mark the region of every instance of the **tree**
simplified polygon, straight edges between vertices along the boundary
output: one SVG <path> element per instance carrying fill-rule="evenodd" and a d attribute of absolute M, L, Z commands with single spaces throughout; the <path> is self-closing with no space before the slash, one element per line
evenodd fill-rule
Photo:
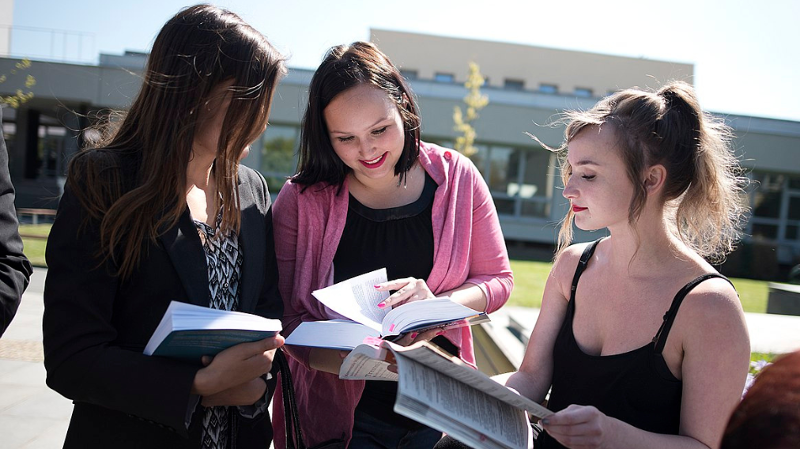
<path fill-rule="evenodd" d="M 481 94 L 480 87 L 485 83 L 485 79 L 480 72 L 479 64 L 470 61 L 469 66 L 469 74 L 464 86 L 468 89 L 468 93 L 464 100 L 466 107 L 466 113 L 462 113 L 460 106 L 455 106 L 453 117 L 455 125 L 454 129 L 460 133 L 455 142 L 454 146 L 456 150 L 469 157 L 479 151 L 474 146 L 476 132 L 472 124 L 478 117 L 478 111 L 485 107 L 489 102 L 488 97 Z"/>
<path fill-rule="evenodd" d="M 8 104 L 13 108 L 17 108 L 35 96 L 31 90 L 31 89 L 36 83 L 35 79 L 32 75 L 28 74 L 25 79 L 24 85 L 27 91 L 27 93 L 21 89 L 17 89 L 15 94 L 6 96 L 0 96 L 0 104 L 4 103 Z M 26 58 L 15 64 L 15 68 L 11 70 L 10 74 L 11 76 L 20 75 L 31 66 L 31 61 Z M 4 74 L 0 74 L 0 84 L 2 84 L 8 80 L 8 76 Z"/>

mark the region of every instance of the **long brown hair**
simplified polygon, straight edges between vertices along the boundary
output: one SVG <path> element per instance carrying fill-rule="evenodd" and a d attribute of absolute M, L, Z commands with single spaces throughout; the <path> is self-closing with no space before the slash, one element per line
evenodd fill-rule
<path fill-rule="evenodd" d="M 87 212 L 89 219 L 99 221 L 100 245 L 103 260 L 111 259 L 119 275 L 126 278 L 141 261 L 146 242 L 155 240 L 160 233 L 176 224 L 186 209 L 185 190 L 187 165 L 192 157 L 192 146 L 196 132 L 202 125 L 200 113 L 212 97 L 215 88 L 225 82 L 232 82 L 226 93 L 231 99 L 222 127 L 214 164 L 217 187 L 222 200 L 222 233 L 239 230 L 240 213 L 237 188 L 239 160 L 243 150 L 262 133 L 267 123 L 273 92 L 278 80 L 286 71 L 283 58 L 262 35 L 232 12 L 208 5 L 197 5 L 182 10 L 166 23 L 156 38 L 145 69 L 142 87 L 131 107 L 96 146 L 79 154 L 70 162 L 67 183 Z"/>
<path fill-rule="evenodd" d="M 628 222 L 634 224 L 642 212 L 647 196 L 641 177 L 645 169 L 656 164 L 662 164 L 667 170 L 663 199 L 672 232 L 697 253 L 712 261 L 719 261 L 733 249 L 741 234 L 747 208 L 746 195 L 743 188 L 747 181 L 731 147 L 732 130 L 722 121 L 701 110 L 693 88 L 688 83 L 676 81 L 667 84 L 654 93 L 635 89 L 626 89 L 604 98 L 588 111 L 574 111 L 566 113 L 565 145 L 560 148 L 562 180 L 565 186 L 572 172 L 565 155 L 570 141 L 586 128 L 608 124 L 614 128 L 618 143 L 617 147 L 626 166 L 628 177 L 635 187 L 629 207 Z M 562 224 L 557 255 L 571 243 L 574 213 L 570 209 Z"/>

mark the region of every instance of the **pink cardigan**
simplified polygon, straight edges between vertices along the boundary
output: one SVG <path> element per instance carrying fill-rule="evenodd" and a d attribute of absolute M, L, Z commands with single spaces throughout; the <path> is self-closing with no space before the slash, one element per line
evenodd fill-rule
<path fill-rule="evenodd" d="M 481 175 L 469 159 L 454 151 L 421 142 L 419 160 L 422 166 L 438 185 L 434 198 L 432 213 L 434 241 L 434 262 L 427 284 L 434 294 L 456 288 L 466 283 L 476 284 L 487 296 L 487 312 L 496 311 L 507 301 L 513 286 L 513 278 L 497 214 L 487 186 Z M 324 320 L 341 317 L 317 301 L 310 292 L 333 284 L 333 261 L 345 224 L 349 199 L 347 181 L 337 194 L 337 186 L 313 185 L 301 193 L 302 186 L 289 182 L 281 190 L 273 206 L 274 236 L 279 272 L 279 287 L 285 306 L 283 323 L 284 335 L 288 335 L 303 321 Z M 364 381 L 342 381 L 335 375 L 311 369 L 308 364 L 309 348 L 286 347 L 293 377 L 302 429 L 306 445 L 312 446 L 331 439 L 343 439 L 349 442 L 354 422 L 353 414 L 364 387 Z M 460 349 L 463 361 L 475 365 L 470 327 L 448 330 L 444 335 Z M 273 404 L 275 444 L 278 449 L 285 447 L 283 412 L 280 387 Z"/>

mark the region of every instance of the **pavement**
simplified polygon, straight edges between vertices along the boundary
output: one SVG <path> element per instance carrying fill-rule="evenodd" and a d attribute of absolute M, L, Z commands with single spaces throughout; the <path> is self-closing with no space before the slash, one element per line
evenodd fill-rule
<path fill-rule="evenodd" d="M 45 383 L 45 371 L 43 365 L 41 320 L 43 311 L 43 287 L 47 269 L 35 268 L 31 281 L 16 316 L 0 341 L 0 447 L 7 449 L 54 449 L 62 447 L 72 409 L 72 402 L 48 388 Z M 746 318 L 750 334 L 752 350 L 756 352 L 784 353 L 800 349 L 800 316 L 747 313 Z M 490 333 L 498 342 L 503 339 L 510 359 L 521 360 L 524 344 L 538 316 L 538 310 L 508 306 L 493 314 L 491 326 L 495 329 Z"/>

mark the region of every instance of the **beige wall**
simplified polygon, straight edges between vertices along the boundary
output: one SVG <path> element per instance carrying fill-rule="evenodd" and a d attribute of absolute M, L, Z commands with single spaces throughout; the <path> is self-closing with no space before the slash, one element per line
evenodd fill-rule
<path fill-rule="evenodd" d="M 505 79 L 523 80 L 525 90 L 538 90 L 541 83 L 558 85 L 559 93 L 571 93 L 577 88 L 590 88 L 595 96 L 604 96 L 609 92 L 633 86 L 656 87 L 666 81 L 677 79 L 692 83 L 693 66 L 689 64 L 570 51 L 514 44 L 453 38 L 376 29 L 371 29 L 371 39 L 397 65 L 405 70 L 415 70 L 421 79 L 433 79 L 435 72 L 454 73 L 457 82 L 463 83 L 466 79 L 469 61 L 473 61 L 479 64 L 483 75 L 489 78 L 489 86 L 502 87 Z"/>
<path fill-rule="evenodd" d="M 0 57 L 8 56 L 10 53 L 11 26 L 13 25 L 13 0 L 0 0 Z"/>

